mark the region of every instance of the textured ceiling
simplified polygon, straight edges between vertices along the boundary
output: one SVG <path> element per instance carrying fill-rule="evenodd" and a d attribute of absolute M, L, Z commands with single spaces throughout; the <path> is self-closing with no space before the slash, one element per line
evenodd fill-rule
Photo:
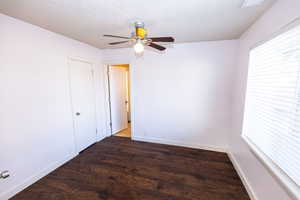
<path fill-rule="evenodd" d="M 0 0 L 0 12 L 44 28 L 54 32 L 56 32 L 99 48 L 107 48 L 107 42 L 120 41 L 117 39 L 109 39 L 101 37 L 104 34 L 112 34 L 125 36 L 129 36 L 133 28 L 132 23 L 138 19 L 144 21 L 149 32 L 149 36 L 173 36 L 177 43 L 186 42 L 195 42 L 213 40 L 225 40 L 238 38 L 275 0 L 267 0 L 261 5 L 249 8 L 240 8 L 244 0 L 153 0 L 149 1 L 131 0 Z"/>

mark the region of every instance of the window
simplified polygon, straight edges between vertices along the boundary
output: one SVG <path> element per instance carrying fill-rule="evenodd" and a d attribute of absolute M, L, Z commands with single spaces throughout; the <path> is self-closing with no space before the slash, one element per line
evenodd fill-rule
<path fill-rule="evenodd" d="M 253 150 L 260 158 L 284 184 L 290 190 L 299 197 L 300 185 L 300 27 L 298 26 L 255 48 L 250 53 L 250 58 L 246 99 L 243 130 L 243 136 Z"/>

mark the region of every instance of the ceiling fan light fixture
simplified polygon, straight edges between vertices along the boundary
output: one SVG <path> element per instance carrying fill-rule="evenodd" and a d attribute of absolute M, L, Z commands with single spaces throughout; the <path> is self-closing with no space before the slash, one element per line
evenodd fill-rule
<path fill-rule="evenodd" d="M 141 40 L 137 40 L 136 44 L 134 45 L 134 49 L 137 54 L 139 54 L 143 53 L 145 48 Z"/>

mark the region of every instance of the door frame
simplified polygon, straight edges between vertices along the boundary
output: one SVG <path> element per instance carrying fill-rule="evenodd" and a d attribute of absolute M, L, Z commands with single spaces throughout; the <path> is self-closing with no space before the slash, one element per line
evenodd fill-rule
<path fill-rule="evenodd" d="M 94 142 L 93 144 L 97 142 L 99 137 L 99 131 L 97 121 L 97 108 L 96 104 L 97 104 L 96 92 L 95 73 L 95 64 L 89 60 L 78 57 L 69 57 L 67 58 L 68 74 L 68 81 L 69 89 L 70 105 L 72 121 L 73 134 L 74 148 L 74 152 L 78 154 L 80 152 L 79 151 L 76 139 L 77 135 L 76 137 L 75 121 L 74 108 L 72 93 L 71 76 L 71 62 L 69 61 L 77 61 L 85 63 L 90 64 L 92 69 L 92 81 L 94 104 L 94 111 L 95 129 L 96 127 L 95 133 Z"/>
<path fill-rule="evenodd" d="M 129 83 L 130 93 L 129 97 L 130 99 L 131 125 L 131 140 L 135 139 L 134 138 L 135 132 L 135 101 L 134 97 L 135 92 L 134 83 L 134 74 L 133 76 L 134 68 L 134 64 L 131 62 L 113 61 L 109 61 L 111 62 L 105 62 L 104 66 L 104 70 L 105 78 L 104 77 L 105 82 L 105 86 L 106 96 L 105 101 L 106 103 L 105 108 L 106 106 L 107 120 L 107 137 L 112 136 L 112 128 L 110 124 L 111 122 L 111 115 L 110 98 L 110 94 L 109 75 L 109 70 L 108 72 L 109 67 L 113 65 L 117 65 L 128 64 L 129 66 Z"/>
<path fill-rule="evenodd" d="M 108 91 L 109 109 L 109 116 L 110 124 L 111 136 L 125 129 L 122 129 L 113 131 L 113 127 L 112 116 L 113 116 L 112 111 L 112 101 L 111 103 L 112 98 L 111 94 L 112 90 L 111 85 L 111 81 L 112 77 L 113 77 L 111 73 L 114 67 L 115 68 L 124 68 L 117 65 L 107 65 L 107 71 L 108 87 Z M 126 109 L 126 116 L 127 120 L 126 125 L 128 124 L 130 118 L 128 116 L 130 115 L 131 118 L 131 116 L 130 109 L 131 111 L 130 105 L 130 92 L 128 94 L 128 91 L 126 91 L 127 95 L 125 96 L 128 101 L 124 101 L 127 102 Z M 128 65 L 128 67 L 126 67 L 126 88 L 130 91 L 130 80 L 129 81 L 130 74 L 129 70 L 130 66 L 129 64 L 121 64 L 124 65 Z M 127 112 L 127 108 L 129 102 L 129 113 Z"/>

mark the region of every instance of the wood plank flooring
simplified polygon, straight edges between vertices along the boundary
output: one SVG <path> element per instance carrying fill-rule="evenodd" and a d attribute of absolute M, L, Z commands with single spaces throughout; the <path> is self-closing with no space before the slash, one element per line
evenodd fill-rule
<path fill-rule="evenodd" d="M 128 138 L 120 137 L 110 137 L 92 146 L 75 158 L 17 195 L 11 199 L 16 200 L 250 200 L 239 178 L 226 154 L 202 150 L 193 149 L 173 146 L 132 141 Z"/>
<path fill-rule="evenodd" d="M 128 128 L 125 129 L 113 135 L 114 136 L 122 137 L 126 137 L 130 138 L 131 136 L 131 125 L 132 124 L 128 123 Z"/>

